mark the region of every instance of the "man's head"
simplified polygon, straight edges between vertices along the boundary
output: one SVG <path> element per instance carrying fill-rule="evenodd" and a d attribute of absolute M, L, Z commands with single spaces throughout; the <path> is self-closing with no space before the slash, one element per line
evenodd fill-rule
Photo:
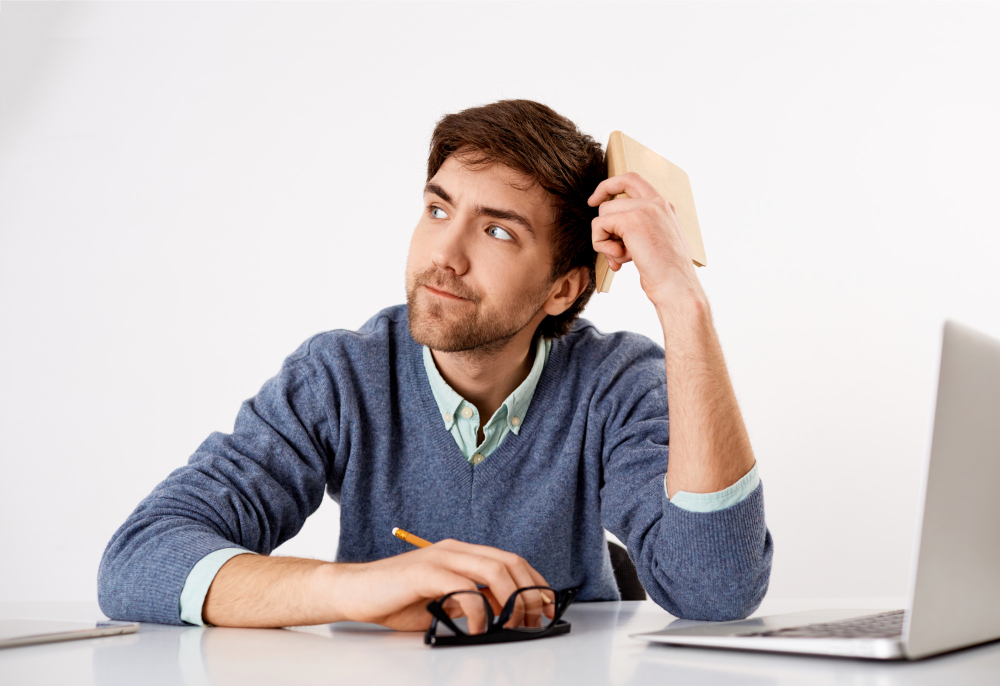
<path fill-rule="evenodd" d="M 447 115 L 437 124 L 431 140 L 424 211 L 412 237 L 407 269 L 407 297 L 411 335 L 420 343 L 445 352 L 497 350 L 528 326 L 547 336 L 565 335 L 593 293 L 595 253 L 591 241 L 591 221 L 598 211 L 588 206 L 587 199 L 607 174 L 603 151 L 591 137 L 580 132 L 573 123 L 542 104 L 525 100 L 508 100 Z"/>

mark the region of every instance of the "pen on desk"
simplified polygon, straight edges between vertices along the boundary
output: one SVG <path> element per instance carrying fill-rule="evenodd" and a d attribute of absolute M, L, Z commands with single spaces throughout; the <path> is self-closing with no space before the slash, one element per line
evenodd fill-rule
<path fill-rule="evenodd" d="M 420 537 L 406 531 L 398 527 L 392 528 L 392 534 L 396 537 L 417 547 L 424 548 L 432 545 L 432 543 Z M 544 604 L 552 604 L 554 601 L 548 597 L 545 593 L 539 593 L 542 599 Z M 477 584 L 478 588 L 486 588 L 483 585 Z"/>

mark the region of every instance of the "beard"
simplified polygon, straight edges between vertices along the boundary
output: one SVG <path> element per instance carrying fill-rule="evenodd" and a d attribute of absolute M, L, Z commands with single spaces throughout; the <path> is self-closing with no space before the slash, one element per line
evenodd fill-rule
<path fill-rule="evenodd" d="M 511 299 L 508 304 L 497 307 L 484 306 L 482 295 L 474 291 L 452 274 L 432 268 L 407 279 L 408 320 L 411 337 L 418 343 L 438 351 L 451 353 L 458 352 L 494 353 L 499 351 L 535 317 L 545 300 L 550 284 L 535 292 Z M 447 301 L 419 290 L 424 285 L 452 293 L 466 301 Z M 530 306 L 523 306 L 526 301 Z"/>

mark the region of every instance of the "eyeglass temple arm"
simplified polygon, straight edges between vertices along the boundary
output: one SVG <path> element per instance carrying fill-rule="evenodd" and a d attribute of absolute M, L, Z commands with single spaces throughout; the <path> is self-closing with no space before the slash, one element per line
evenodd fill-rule
<path fill-rule="evenodd" d="M 444 624 L 457 635 L 461 635 L 465 633 L 457 627 L 444 609 L 440 601 L 436 600 L 431 602 L 427 605 L 427 609 L 432 615 L 432 624 L 428 631 L 435 630 L 435 622 L 439 621 Z"/>

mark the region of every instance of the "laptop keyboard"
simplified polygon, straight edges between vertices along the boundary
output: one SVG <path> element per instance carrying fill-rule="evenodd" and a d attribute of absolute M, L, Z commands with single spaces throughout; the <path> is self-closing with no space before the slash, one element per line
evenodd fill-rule
<path fill-rule="evenodd" d="M 795 638 L 901 638 L 904 610 L 896 610 L 872 615 L 833 622 L 813 624 L 739 635 L 741 636 Z"/>

